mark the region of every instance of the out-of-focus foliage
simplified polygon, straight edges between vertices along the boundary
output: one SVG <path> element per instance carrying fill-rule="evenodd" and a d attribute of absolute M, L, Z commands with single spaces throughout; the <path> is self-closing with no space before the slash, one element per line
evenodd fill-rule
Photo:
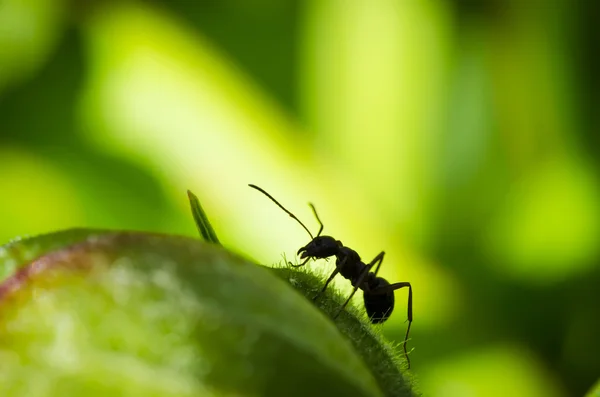
<path fill-rule="evenodd" d="M 315 0 L 66 2 L 55 0 L 5 1 L 0 4 L 0 240 L 74 226 L 149 230 L 196 235 L 184 191 L 196 191 L 223 244 L 271 264 L 308 241 L 305 232 L 270 202 L 246 187 L 255 182 L 275 196 L 310 227 L 317 227 L 305 202 L 315 202 L 326 230 L 369 260 L 382 250 L 387 252 L 381 273 L 391 281 L 411 281 L 414 287 L 413 368 L 426 395 L 464 395 L 563 396 L 584 394 L 598 378 L 600 365 L 600 288 L 600 160 L 597 33 L 598 4 L 590 1 L 369 1 Z M 394 315 L 384 327 L 386 335 L 403 340 L 406 297 L 399 291 Z"/>
<path fill-rule="evenodd" d="M 600 396 L 600 379 L 586 395 L 586 397 L 595 397 Z"/>

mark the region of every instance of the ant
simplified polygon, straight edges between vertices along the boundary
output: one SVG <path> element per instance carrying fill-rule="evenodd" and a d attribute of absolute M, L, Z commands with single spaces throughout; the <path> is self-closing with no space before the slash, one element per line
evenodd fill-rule
<path fill-rule="evenodd" d="M 298 218 L 284 207 L 273 197 L 263 189 L 250 183 L 250 187 L 259 191 L 264 194 L 305 229 L 311 238 L 311 241 L 296 252 L 304 261 L 298 265 L 289 264 L 294 267 L 304 266 L 311 259 L 327 259 L 332 256 L 336 256 L 336 268 L 330 276 L 321 290 L 312 300 L 316 300 L 326 289 L 328 285 L 338 273 L 350 281 L 354 289 L 350 295 L 334 316 L 336 319 L 360 287 L 363 292 L 364 306 L 372 324 L 384 323 L 393 312 L 395 300 L 393 291 L 405 287 L 409 287 L 408 306 L 408 325 L 404 342 L 404 352 L 407 362 L 408 368 L 411 368 L 406 346 L 412 321 L 412 288 L 410 282 L 400 282 L 391 284 L 382 277 L 376 277 L 386 252 L 379 253 L 369 264 L 363 263 L 358 253 L 350 248 L 345 246 L 338 240 L 330 236 L 321 236 L 324 227 L 313 204 L 309 204 L 320 226 L 316 238 Z M 375 271 L 371 271 L 375 265 Z"/>

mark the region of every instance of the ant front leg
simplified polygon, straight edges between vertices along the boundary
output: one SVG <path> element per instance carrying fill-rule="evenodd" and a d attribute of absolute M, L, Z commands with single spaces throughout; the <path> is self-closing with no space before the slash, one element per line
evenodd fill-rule
<path fill-rule="evenodd" d="M 317 299 L 326 289 L 328 285 L 339 272 L 339 270 L 336 266 L 336 268 L 332 273 L 321 290 L 316 296 L 312 298 L 313 301 Z"/>
<path fill-rule="evenodd" d="M 413 320 L 412 301 L 412 287 L 410 282 L 400 282 L 371 290 L 371 294 L 385 294 L 404 287 L 409 287 L 408 306 L 408 322 L 409 322 L 405 336 L 404 345 L 404 353 L 408 364 L 408 368 L 410 368 L 410 361 L 408 357 L 407 348 L 407 342 L 411 326 Z"/>
<path fill-rule="evenodd" d="M 339 272 L 341 267 L 345 264 L 346 260 L 346 258 L 344 258 L 339 265 L 336 262 L 336 268 L 330 276 L 326 282 L 324 286 L 320 292 L 312 299 L 313 301 L 317 299 L 326 289 L 328 285 Z"/>
<path fill-rule="evenodd" d="M 338 317 L 341 312 L 347 305 L 353 296 L 357 291 L 361 287 L 365 277 L 369 273 L 371 268 L 377 263 L 376 273 L 377 272 L 383 260 L 385 252 L 383 251 L 375 257 L 369 264 L 365 266 L 362 272 L 354 285 L 354 289 L 350 295 L 334 316 L 334 319 Z M 362 286 L 368 290 L 368 285 Z"/>

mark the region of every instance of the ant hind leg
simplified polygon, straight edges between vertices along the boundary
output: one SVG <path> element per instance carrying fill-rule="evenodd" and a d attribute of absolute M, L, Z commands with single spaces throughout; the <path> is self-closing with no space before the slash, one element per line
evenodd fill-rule
<path fill-rule="evenodd" d="M 404 353 L 407 361 L 408 369 L 410 369 L 410 360 L 408 356 L 407 347 L 407 343 L 411 326 L 413 319 L 412 294 L 412 287 L 410 282 L 400 282 L 378 288 L 371 291 L 371 294 L 383 294 L 405 287 L 409 287 L 408 306 L 408 311 L 407 315 L 409 324 L 408 325 L 403 345 Z"/>

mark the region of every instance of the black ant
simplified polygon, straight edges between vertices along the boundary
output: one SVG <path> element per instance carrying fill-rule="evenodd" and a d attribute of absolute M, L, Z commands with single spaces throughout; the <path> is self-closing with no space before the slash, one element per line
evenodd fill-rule
<path fill-rule="evenodd" d="M 350 295 L 334 316 L 335 319 L 346 306 L 359 288 L 363 291 L 364 306 L 372 324 L 384 323 L 393 312 L 395 300 L 393 291 L 405 287 L 409 287 L 408 306 L 408 325 L 404 342 L 404 351 L 408 367 L 411 368 L 406 346 L 412 321 L 412 288 L 410 282 L 400 282 L 391 284 L 382 277 L 376 277 L 384 257 L 384 252 L 379 253 L 369 264 L 363 263 L 358 253 L 350 248 L 346 247 L 339 241 L 330 236 L 321 236 L 324 227 L 313 204 L 309 204 L 320 226 L 316 238 L 297 217 L 281 205 L 275 198 L 258 186 L 249 183 L 250 187 L 259 191 L 265 195 L 303 227 L 311 237 L 311 241 L 296 252 L 304 261 L 298 265 L 289 264 L 297 268 L 304 265 L 311 259 L 325 259 L 336 256 L 336 268 L 330 276 L 321 290 L 312 300 L 316 300 L 326 289 L 328 285 L 338 273 L 350 281 L 354 289 Z M 370 271 L 376 264 L 375 271 Z"/>

